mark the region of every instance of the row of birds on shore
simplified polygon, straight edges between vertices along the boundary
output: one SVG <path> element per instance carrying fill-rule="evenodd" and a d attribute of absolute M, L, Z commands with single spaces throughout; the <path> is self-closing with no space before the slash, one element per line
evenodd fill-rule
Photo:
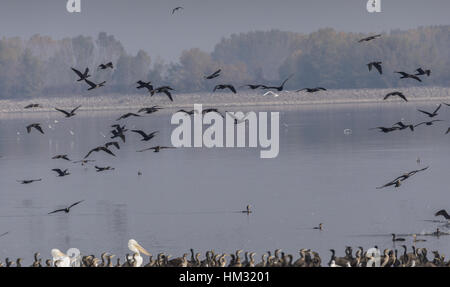
<path fill-rule="evenodd" d="M 277 249 L 273 252 L 269 251 L 261 255 L 260 260 L 255 258 L 256 252 L 245 251 L 242 257 L 243 250 L 239 249 L 232 253 L 217 253 L 213 250 L 206 251 L 205 256 L 201 259 L 201 253 L 195 251 L 191 248 L 189 253 L 185 253 L 180 257 L 174 258 L 169 254 L 161 252 L 154 256 L 133 239 L 129 239 L 128 248 L 132 253 L 127 254 L 123 260 L 108 252 L 103 252 L 98 259 L 95 255 L 83 255 L 79 254 L 71 257 L 56 249 L 51 250 L 52 258 L 43 261 L 38 252 L 34 254 L 34 262 L 28 267 L 320 267 L 324 266 L 335 267 L 450 267 L 450 261 L 445 261 L 445 256 L 436 251 L 432 251 L 433 257 L 430 261 L 428 257 L 428 248 L 416 248 L 416 240 L 409 253 L 407 245 L 401 245 L 403 252 L 399 253 L 398 249 L 385 249 L 381 253 L 377 246 L 366 250 L 362 247 L 358 247 L 354 255 L 352 247 L 348 246 L 345 249 L 345 256 L 338 257 L 334 249 L 330 249 L 331 255 L 329 260 L 324 262 L 318 253 L 309 249 L 300 249 L 298 258 L 294 260 L 294 256 Z M 4 264 L 0 261 L 0 267 L 23 267 L 23 258 L 12 261 L 7 257 Z M 146 262 L 141 254 L 149 256 Z"/>

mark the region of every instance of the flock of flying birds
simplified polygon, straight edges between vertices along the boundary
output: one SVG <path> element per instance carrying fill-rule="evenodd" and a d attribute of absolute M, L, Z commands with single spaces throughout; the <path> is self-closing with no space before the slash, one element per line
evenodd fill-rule
<path fill-rule="evenodd" d="M 450 107 L 450 104 L 443 103 L 433 111 L 417 110 L 433 120 L 423 122 L 416 124 L 407 124 L 400 121 L 396 123 L 391 127 L 376 127 L 380 132 L 387 133 L 407 129 L 413 131 L 421 125 L 430 126 L 443 120 L 435 119 L 443 104 Z M 274 257 L 269 254 L 267 258 L 263 256 L 261 266 L 305 266 L 308 255 L 314 254 L 314 258 L 321 260 L 317 253 L 313 253 L 303 248 L 300 252 L 301 257 L 297 263 L 292 263 L 292 257 L 284 257 L 278 258 L 278 254 Z M 101 152 L 111 156 L 116 156 L 114 148 L 119 151 L 120 143 L 116 140 L 107 142 L 88 151 L 84 158 L 73 162 L 85 165 L 95 160 L 89 159 L 92 154 Z M 146 89 L 151 97 L 156 94 L 164 94 L 173 102 L 172 92 L 176 90 L 167 85 L 156 87 L 149 81 L 138 80 L 136 89 Z M 142 262 L 139 252 L 147 253 L 135 240 L 130 240 L 129 245 L 130 250 L 135 251 L 134 256 L 127 256 L 125 265 L 118 266 L 141 266 Z M 106 81 L 95 83 L 89 80 L 91 76 L 87 67 L 83 72 L 74 68 L 70 68 L 78 77 L 77 82 L 85 82 L 88 86 L 88 92 L 105 86 Z M 397 188 L 406 180 L 420 172 L 426 171 L 430 167 L 426 167 L 403 174 L 377 189 L 380 189 L 393 186 Z M 394 72 L 401 75 L 401 79 L 411 79 L 422 82 L 421 76 L 431 76 L 431 69 L 417 68 L 414 74 L 401 71 Z M 289 75 L 279 86 L 260 84 L 249 84 L 242 86 L 254 90 L 258 89 L 282 92 L 286 83 L 293 75 Z M 144 114 L 153 114 L 162 108 L 158 106 L 140 108 L 136 113 L 127 113 L 120 116 L 116 121 L 120 121 L 131 117 L 140 117 Z M 118 138 L 124 143 L 126 142 L 126 134 L 128 130 L 125 125 L 113 124 L 110 131 L 112 140 Z M 181 259 L 177 258 L 177 266 L 205 266 L 194 254 L 190 262 L 186 259 L 187 253 Z M 147 142 L 151 140 L 157 135 L 159 131 L 146 132 L 138 129 L 129 131 L 141 136 L 141 141 Z M 210 265 L 224 266 L 224 255 L 215 257 L 215 261 L 207 252 L 206 266 Z M 81 200 L 62 208 L 56 209 L 47 214 L 62 213 L 69 213 L 71 209 L 85 201 Z M 235 94 L 238 92 L 232 84 L 216 84 L 212 92 L 226 89 Z M 67 118 L 73 118 L 81 105 L 69 110 L 55 108 L 56 111 L 60 112 Z M 32 123 L 26 126 L 27 133 L 31 133 L 33 129 L 42 134 L 46 134 L 40 123 Z M 367 64 L 369 71 L 374 68 L 382 75 L 383 70 L 381 61 L 375 61 Z M 408 100 L 402 92 L 396 91 L 387 94 L 382 100 L 386 100 L 392 97 L 398 97 L 407 102 Z M 175 148 L 168 146 L 155 146 L 136 151 L 141 152 L 152 150 L 157 153 L 164 149 L 170 149 Z M 308 93 L 314 93 L 327 90 L 322 87 L 296 89 L 296 92 L 304 91 Z M 343 258 L 337 258 L 332 249 L 332 258 L 328 266 L 338 267 Z M 220 77 L 222 70 L 218 69 L 211 74 L 203 76 L 205 80 L 211 80 Z M 58 177 L 70 176 L 69 169 L 52 169 Z M 242 265 L 238 253 L 232 259 L 229 266 L 249 266 L 248 264 Z M 111 62 L 98 65 L 99 70 L 114 69 L 114 64 Z M 89 261 L 85 266 L 94 266 L 100 262 L 93 256 L 84 258 Z M 71 161 L 67 154 L 54 155 L 51 159 Z M 42 181 L 40 177 L 39 179 L 30 179 L 18 180 L 22 185 Z M 440 210 L 434 215 L 443 217 L 450 221 L 450 215 L 444 210 Z M 358 42 L 368 42 L 380 37 L 380 34 L 360 39 Z M 115 170 L 109 166 L 104 167 L 95 165 L 96 172 Z M 59 253 L 62 257 L 66 256 L 58 250 L 51 250 L 55 261 Z M 33 103 L 24 107 L 25 109 L 40 108 L 40 104 Z M 167 266 L 174 266 L 162 256 L 157 258 Z M 341 266 L 349 266 L 351 257 L 346 250 L 346 262 Z M 203 114 L 211 112 L 220 113 L 217 108 L 204 109 Z M 110 258 L 105 253 L 102 257 L 102 262 L 106 265 L 104 258 L 109 259 L 107 265 L 111 267 Z M 249 253 L 250 260 L 246 257 L 246 261 L 252 265 L 254 253 Z M 195 111 L 178 110 L 189 115 L 193 115 Z M 173 15 L 184 7 L 177 7 L 172 10 Z M 52 266 L 62 265 L 61 259 L 57 259 L 61 262 L 52 262 Z M 242 213 L 251 214 L 250 205 Z M 403 237 L 397 239 L 393 233 L 393 241 L 404 241 Z M 323 230 L 322 223 L 313 229 Z M 386 253 L 386 261 L 393 253 Z M 7 232 L 0 235 L 0 237 L 9 234 Z M 242 119 L 235 118 L 235 123 Z M 314 261 L 309 256 L 310 264 Z M 450 133 L 449 127 L 445 134 Z"/>

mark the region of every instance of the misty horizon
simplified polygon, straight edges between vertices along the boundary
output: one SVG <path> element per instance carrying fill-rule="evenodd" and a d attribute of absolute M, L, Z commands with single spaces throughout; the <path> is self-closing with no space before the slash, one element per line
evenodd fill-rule
<path fill-rule="evenodd" d="M 142 49 L 148 52 L 154 59 L 160 58 L 166 62 L 177 62 L 184 49 L 197 48 L 207 52 L 212 52 L 215 46 L 221 39 L 229 37 L 234 34 L 262 31 L 278 30 L 306 34 L 325 28 L 332 28 L 338 31 L 357 33 L 384 33 L 398 29 L 403 30 L 414 29 L 421 26 L 450 25 L 447 13 L 450 9 L 450 2 L 438 0 L 424 2 L 419 0 L 407 1 L 383 1 L 382 13 L 368 13 L 365 8 L 366 0 L 354 0 L 342 2 L 334 1 L 300 1 L 286 0 L 278 2 L 263 0 L 256 5 L 249 1 L 206 1 L 202 0 L 190 1 L 169 0 L 163 1 L 148 1 L 136 0 L 131 2 L 98 0 L 82 1 L 82 12 L 70 14 L 65 9 L 66 1 L 46 0 L 31 3 L 22 0 L 1 3 L 0 18 L 0 25 L 7 28 L 0 36 L 28 38 L 36 34 L 59 39 L 81 35 L 95 37 L 102 31 L 113 35 L 122 42 L 127 51 L 134 54 Z M 182 5 L 185 9 L 171 16 L 171 9 Z M 19 14 L 28 21 L 17 20 Z"/>

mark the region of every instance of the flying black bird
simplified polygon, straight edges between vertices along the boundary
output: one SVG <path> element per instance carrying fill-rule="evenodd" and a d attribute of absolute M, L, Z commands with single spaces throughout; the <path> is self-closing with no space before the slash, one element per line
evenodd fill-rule
<path fill-rule="evenodd" d="M 90 77 L 91 75 L 87 74 L 89 73 L 89 68 L 86 68 L 84 72 L 85 73 L 79 72 L 81 71 L 74 69 L 76 68 L 71 68 L 79 77 L 80 78 L 76 81 L 82 81 Z"/>
<path fill-rule="evenodd" d="M 328 90 L 322 87 L 317 87 L 315 88 L 304 88 L 296 91 L 296 92 L 305 91 L 309 93 L 314 93 L 322 90 L 324 91 Z"/>
<path fill-rule="evenodd" d="M 118 142 L 116 141 L 111 141 L 113 142 L 109 142 L 105 143 L 104 147 L 105 146 L 107 148 L 112 145 L 113 146 L 117 149 L 120 149 L 120 146 Z"/>
<path fill-rule="evenodd" d="M 445 211 L 447 210 L 443 209 L 435 213 L 435 216 L 443 216 L 446 220 L 450 220 L 450 215 Z"/>
<path fill-rule="evenodd" d="M 438 115 L 438 113 L 437 113 L 441 107 L 442 105 L 441 103 L 432 113 L 422 110 L 418 109 L 418 111 L 427 115 L 428 115 L 428 117 L 432 118 Z"/>
<path fill-rule="evenodd" d="M 392 96 L 397 96 L 401 98 L 402 99 L 407 102 L 408 101 L 406 97 L 403 93 L 397 91 L 393 92 L 386 94 L 386 96 L 382 99 L 385 100 Z"/>
<path fill-rule="evenodd" d="M 446 103 L 442 103 L 448 106 L 450 106 L 450 104 Z"/>
<path fill-rule="evenodd" d="M 435 122 L 440 122 L 443 120 L 432 120 L 434 121 L 422 122 L 414 126 L 417 127 L 424 124 L 424 125 L 428 126 L 432 126 Z"/>
<path fill-rule="evenodd" d="M 147 88 L 147 89 L 149 92 L 153 90 L 154 88 L 152 84 L 151 86 L 151 81 L 147 82 L 144 82 L 140 80 L 136 83 L 140 86 L 136 87 L 138 89 Z"/>
<path fill-rule="evenodd" d="M 155 152 L 160 152 L 160 150 L 165 149 L 172 149 L 176 147 L 160 146 L 154 146 L 156 147 L 152 147 L 137 151 L 138 152 L 143 152 L 149 150 L 153 150 Z"/>
<path fill-rule="evenodd" d="M 364 38 L 359 40 L 358 42 L 365 42 L 373 40 L 379 37 L 381 37 L 381 34 L 377 34 L 379 35 L 375 35 Z"/>
<path fill-rule="evenodd" d="M 95 166 L 96 171 L 99 172 L 110 170 L 114 170 L 115 169 L 109 166 L 105 167 L 103 167 Z"/>
<path fill-rule="evenodd" d="M 377 128 L 372 128 L 369 130 L 373 130 L 377 129 L 381 131 L 379 132 L 387 133 L 392 132 L 396 130 L 398 130 L 401 128 L 397 127 L 375 127 Z"/>
<path fill-rule="evenodd" d="M 71 160 L 69 159 L 67 154 L 63 154 L 65 155 L 56 155 L 51 158 L 54 159 L 63 159 L 69 161 Z"/>
<path fill-rule="evenodd" d="M 414 79 L 420 82 L 422 82 L 422 81 L 418 76 L 411 74 L 405 73 L 407 72 L 394 72 L 402 75 L 400 79 L 409 78 Z"/>
<path fill-rule="evenodd" d="M 228 89 L 235 94 L 237 93 L 236 90 L 233 85 L 225 84 L 219 84 L 214 87 L 213 92 L 215 92 L 217 90 Z"/>
<path fill-rule="evenodd" d="M 159 131 L 155 131 L 149 134 L 146 134 L 144 131 L 140 130 L 131 130 L 132 132 L 140 134 L 143 138 L 142 137 L 141 141 L 148 141 L 152 139 L 158 132 Z"/>
<path fill-rule="evenodd" d="M 153 107 L 148 107 L 139 109 L 138 112 L 138 113 L 145 112 L 146 114 L 150 114 L 155 112 L 163 108 L 156 106 L 151 106 Z"/>
<path fill-rule="evenodd" d="M 180 6 L 178 7 L 176 7 L 172 9 L 172 15 L 177 11 L 185 8 L 182 7 Z"/>
<path fill-rule="evenodd" d="M 30 104 L 26 106 L 25 105 L 24 109 L 28 109 L 33 108 L 41 107 L 40 104 Z"/>
<path fill-rule="evenodd" d="M 264 87 L 264 85 L 260 84 L 246 84 L 248 85 L 244 85 L 240 87 L 247 87 L 253 90 Z"/>
<path fill-rule="evenodd" d="M 89 151 L 88 154 L 83 158 L 85 159 L 89 157 L 91 153 L 95 152 L 99 152 L 102 151 L 113 156 L 115 156 L 115 154 L 110 150 L 106 147 L 104 146 L 100 146 L 98 147 L 97 147 Z"/>
<path fill-rule="evenodd" d="M 109 62 L 105 64 L 101 64 L 97 67 L 100 69 L 104 70 L 108 68 L 109 68 L 113 69 L 114 67 L 112 62 Z"/>
<path fill-rule="evenodd" d="M 206 79 L 212 79 L 220 76 L 221 69 L 218 70 L 211 74 L 203 77 Z"/>
<path fill-rule="evenodd" d="M 408 128 L 412 131 L 414 131 L 414 125 L 411 124 L 407 125 L 405 124 L 401 121 L 396 123 L 395 122 L 394 126 L 397 125 L 399 130 L 403 130 Z"/>
<path fill-rule="evenodd" d="M 215 112 L 213 113 L 218 113 L 220 115 L 224 118 L 224 115 L 221 114 L 217 108 L 208 108 L 203 110 L 202 109 L 202 114 L 204 115 L 208 113 Z"/>
<path fill-rule="evenodd" d="M 0 237 L 2 237 L 10 233 L 8 232 L 4 232 L 6 233 L 0 234 Z"/>
<path fill-rule="evenodd" d="M 449 134 L 450 132 L 450 127 L 449 127 L 445 134 Z"/>
<path fill-rule="evenodd" d="M 386 187 L 393 186 L 393 184 L 396 188 L 400 186 L 402 183 L 404 181 L 417 173 L 427 170 L 429 168 L 428 166 L 422 169 L 412 171 L 408 173 L 406 173 L 396 178 L 390 182 L 382 186 L 378 187 L 377 188 L 377 189 L 381 189 Z"/>
<path fill-rule="evenodd" d="M 63 170 L 59 169 L 52 169 L 52 171 L 56 171 L 54 172 L 58 173 L 58 177 L 63 177 L 71 174 L 68 171 L 68 169 Z"/>
<path fill-rule="evenodd" d="M 124 126 L 117 125 L 118 124 L 110 126 L 116 129 L 111 131 L 111 133 L 114 135 L 110 138 L 113 139 L 118 137 L 121 138 L 124 143 L 125 143 L 126 140 L 124 132 L 129 131 L 125 128 L 125 124 Z"/>
<path fill-rule="evenodd" d="M 375 67 L 379 73 L 380 74 L 382 74 L 382 62 L 371 62 L 367 64 L 369 71 L 373 70 L 372 69 L 372 67 Z"/>
<path fill-rule="evenodd" d="M 102 87 L 105 85 L 106 81 L 100 82 L 102 83 L 97 84 L 89 80 L 85 79 L 85 82 L 91 87 L 88 90 L 88 91 L 91 90 Z"/>
<path fill-rule="evenodd" d="M 22 184 L 31 184 L 31 183 L 40 181 L 43 179 L 32 179 L 30 180 L 17 180 L 17 182 L 20 182 Z"/>
<path fill-rule="evenodd" d="M 75 112 L 82 106 L 80 105 L 78 106 L 70 111 L 71 112 L 68 112 L 64 110 L 56 108 L 54 109 L 56 110 L 64 114 L 65 114 L 66 119 L 67 118 L 69 118 L 76 115 Z"/>
<path fill-rule="evenodd" d="M 152 96 L 156 93 L 163 93 L 167 95 L 169 99 L 173 102 L 173 98 L 171 92 L 169 91 L 173 90 L 175 90 L 168 86 L 164 86 L 155 89 L 150 92 L 151 96 Z"/>
<path fill-rule="evenodd" d="M 132 116 L 136 117 L 140 117 L 142 116 L 134 113 L 127 113 L 119 117 L 116 121 L 118 121 L 122 119 L 125 119 Z"/>
<path fill-rule="evenodd" d="M 38 131 L 43 134 L 44 134 L 44 132 L 41 127 L 39 123 L 35 123 L 31 124 L 26 127 L 27 131 L 27 133 L 30 133 L 32 128 L 36 129 Z"/>
<path fill-rule="evenodd" d="M 65 208 L 59 209 L 53 211 L 48 213 L 49 214 L 57 213 L 58 212 L 62 212 L 69 213 L 71 208 L 75 206 L 84 201 L 85 200 L 81 200 L 81 201 L 76 202 L 69 206 Z"/>
<path fill-rule="evenodd" d="M 290 76 L 283 81 L 281 85 L 277 87 L 278 86 L 267 86 L 263 85 L 262 88 L 263 89 L 273 89 L 279 91 L 283 91 L 285 83 L 294 75 L 292 73 Z"/>
<path fill-rule="evenodd" d="M 416 69 L 416 71 L 417 73 L 414 75 L 418 76 L 425 75 L 430 76 L 431 72 L 432 71 L 428 69 L 426 70 L 421 69 L 423 68 L 420 68 Z"/>

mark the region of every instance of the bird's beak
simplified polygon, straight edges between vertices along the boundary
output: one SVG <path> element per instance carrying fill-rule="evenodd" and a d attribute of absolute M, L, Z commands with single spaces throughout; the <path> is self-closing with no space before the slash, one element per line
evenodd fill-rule
<path fill-rule="evenodd" d="M 139 251 L 148 256 L 150 256 L 150 253 L 140 245 L 137 243 L 136 242 L 135 246 Z"/>

